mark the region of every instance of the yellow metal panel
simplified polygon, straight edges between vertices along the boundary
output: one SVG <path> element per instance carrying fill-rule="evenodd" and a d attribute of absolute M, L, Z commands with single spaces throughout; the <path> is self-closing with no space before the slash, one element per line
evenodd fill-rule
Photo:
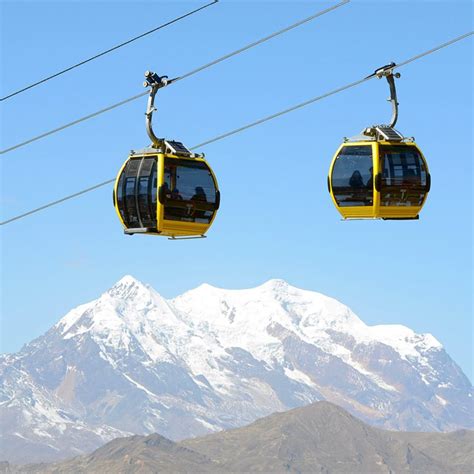
<path fill-rule="evenodd" d="M 175 221 L 169 220 L 164 220 L 164 222 L 161 235 L 168 236 L 197 236 L 204 235 L 210 227 L 210 224 L 206 224 L 190 222 Z"/>
<path fill-rule="evenodd" d="M 114 204 L 115 210 L 121 223 L 124 228 L 125 226 L 122 217 L 119 211 L 118 205 L 117 192 L 119 179 L 130 157 L 124 162 L 117 175 L 114 185 L 114 197 L 115 195 Z"/>
<path fill-rule="evenodd" d="M 421 209 L 421 206 L 388 206 L 386 207 L 381 207 L 379 212 L 377 216 L 379 218 L 384 218 L 388 219 L 393 218 L 404 218 L 408 219 L 411 218 L 415 218 L 419 213 Z"/>

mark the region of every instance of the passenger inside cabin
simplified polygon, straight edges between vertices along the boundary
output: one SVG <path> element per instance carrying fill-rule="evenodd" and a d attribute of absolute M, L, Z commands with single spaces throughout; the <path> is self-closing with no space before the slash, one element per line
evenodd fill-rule
<path fill-rule="evenodd" d="M 349 181 L 350 188 L 351 187 L 356 188 L 360 188 L 364 187 L 364 183 L 362 177 L 362 176 L 359 170 L 355 170 L 352 175 Z"/>

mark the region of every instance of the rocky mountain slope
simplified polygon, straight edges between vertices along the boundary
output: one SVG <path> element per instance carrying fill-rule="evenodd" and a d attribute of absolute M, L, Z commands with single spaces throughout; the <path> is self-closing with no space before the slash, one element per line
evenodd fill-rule
<path fill-rule="evenodd" d="M 447 434 L 437 433 L 407 433 L 386 431 L 368 426 L 339 407 L 327 402 L 317 402 L 311 405 L 286 412 L 274 414 L 245 427 L 175 443 L 157 434 L 116 439 L 88 456 L 79 457 L 56 465 L 30 466 L 19 468 L 4 466 L 3 472 L 18 473 L 96 473 L 111 472 L 115 473 L 204 472 L 286 472 L 310 473 L 319 472 L 342 473 L 391 473 L 396 472 L 441 474 L 470 472 L 474 464 L 474 432 L 466 430 Z"/>
<path fill-rule="evenodd" d="M 72 310 L 44 335 L 28 344 L 19 353 L 2 356 L 0 360 L 0 403 L 2 455 L 6 460 L 18 463 L 54 460 L 89 451 L 118 436 L 155 433 L 177 440 L 245 425 L 266 415 L 323 400 L 334 402 L 372 425 L 398 430 L 443 431 L 474 427 L 471 384 L 435 338 L 428 334 L 417 334 L 402 325 L 366 326 L 348 307 L 319 293 L 297 289 L 280 280 L 272 280 L 259 287 L 246 290 L 225 290 L 203 285 L 172 300 L 166 300 L 150 287 L 127 275 L 96 300 Z"/>

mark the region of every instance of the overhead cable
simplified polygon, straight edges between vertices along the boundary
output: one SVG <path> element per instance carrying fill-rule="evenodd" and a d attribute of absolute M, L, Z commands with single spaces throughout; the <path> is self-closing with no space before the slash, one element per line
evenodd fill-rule
<path fill-rule="evenodd" d="M 180 80 L 187 78 L 223 61 L 239 54 L 247 50 L 263 43 L 275 37 L 285 33 L 314 19 L 334 10 L 350 2 L 350 0 L 344 0 L 339 3 L 324 10 L 318 12 L 283 29 L 277 31 L 273 33 L 221 57 L 182 75 L 177 77 L 170 81 L 170 85 Z M 150 94 L 148 90 L 138 94 L 102 109 L 39 135 L 0 151 L 0 154 L 4 154 L 63 130 L 97 116 L 135 100 L 141 97 Z"/>
<path fill-rule="evenodd" d="M 69 67 L 22 88 L 5 96 L 0 98 L 0 102 L 8 99 L 48 81 L 74 69 L 127 45 L 137 40 L 142 38 L 181 20 L 217 3 L 220 0 L 213 0 L 213 1 L 178 17 L 150 30 L 132 38 L 117 45 Z"/>
<path fill-rule="evenodd" d="M 372 79 L 377 76 L 371 75 L 335 89 L 326 93 L 305 101 L 294 106 L 268 116 L 223 134 L 217 136 L 192 147 L 191 150 L 202 147 L 209 144 L 223 139 L 273 119 L 291 112 L 328 97 L 335 94 L 354 87 Z M 18 215 L 0 223 L 0 225 L 5 225 L 63 202 L 102 187 L 115 181 L 115 178 L 113 178 L 83 190 L 67 196 L 22 214 Z M 401 67 L 416 60 L 455 43 L 474 34 L 474 31 L 472 31 L 415 56 L 394 66 L 393 69 Z"/>
<path fill-rule="evenodd" d="M 80 191 L 44 205 L 22 214 L 14 217 L 3 222 L 0 222 L 0 225 L 4 225 L 36 213 L 53 206 L 87 193 L 94 190 L 104 186 L 113 182 L 116 179 L 111 179 L 95 185 Z"/>
<path fill-rule="evenodd" d="M 371 75 L 369 76 L 336 89 L 319 96 L 313 98 L 289 108 L 266 117 L 226 133 L 220 135 L 195 146 L 195 148 L 201 147 L 228 137 L 235 134 L 288 113 L 301 108 L 335 94 L 356 86 L 373 78 L 376 75 Z M 470 36 L 474 33 L 473 31 L 472 31 L 440 45 L 395 65 L 392 69 L 396 69 L 441 49 Z"/>
<path fill-rule="evenodd" d="M 327 8 L 299 21 L 254 42 L 219 58 L 176 78 L 176 81 L 187 78 L 193 75 L 219 63 L 227 59 L 263 43 L 275 37 L 285 33 L 319 17 L 336 9 L 350 2 L 350 0 L 344 0 L 339 3 Z"/>

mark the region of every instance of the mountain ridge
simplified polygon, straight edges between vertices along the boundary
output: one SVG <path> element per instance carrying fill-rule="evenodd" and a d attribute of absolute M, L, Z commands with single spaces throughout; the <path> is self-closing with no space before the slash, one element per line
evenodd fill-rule
<path fill-rule="evenodd" d="M 6 466 L 2 472 L 13 474 L 91 473 L 100 472 L 132 473 L 139 472 L 293 472 L 374 473 L 400 472 L 421 473 L 468 473 L 474 462 L 474 453 L 471 448 L 474 441 L 474 432 L 466 430 L 447 434 L 441 433 L 406 433 L 383 430 L 369 426 L 339 407 L 329 402 L 321 401 L 305 406 L 267 416 L 243 427 L 178 442 L 173 442 L 158 434 L 115 439 L 88 455 L 78 457 L 53 465 Z"/>
<path fill-rule="evenodd" d="M 85 451 L 117 436 L 158 432 L 174 440 L 241 426 L 272 413 L 322 400 L 335 402 L 373 425 L 392 429 L 438 431 L 473 427 L 471 384 L 433 335 L 418 335 L 405 326 L 395 325 L 368 326 L 345 305 L 320 293 L 298 289 L 281 280 L 271 280 L 255 288 L 240 290 L 224 290 L 205 284 L 168 301 L 152 288 L 127 275 L 96 299 L 70 311 L 46 333 L 16 353 L 0 357 L 0 409 L 5 422 L 2 434 L 8 460 L 17 461 L 17 446 L 28 443 L 30 460 L 48 460 Z M 42 405 L 51 407 L 55 414 L 48 425 L 41 410 Z"/>

